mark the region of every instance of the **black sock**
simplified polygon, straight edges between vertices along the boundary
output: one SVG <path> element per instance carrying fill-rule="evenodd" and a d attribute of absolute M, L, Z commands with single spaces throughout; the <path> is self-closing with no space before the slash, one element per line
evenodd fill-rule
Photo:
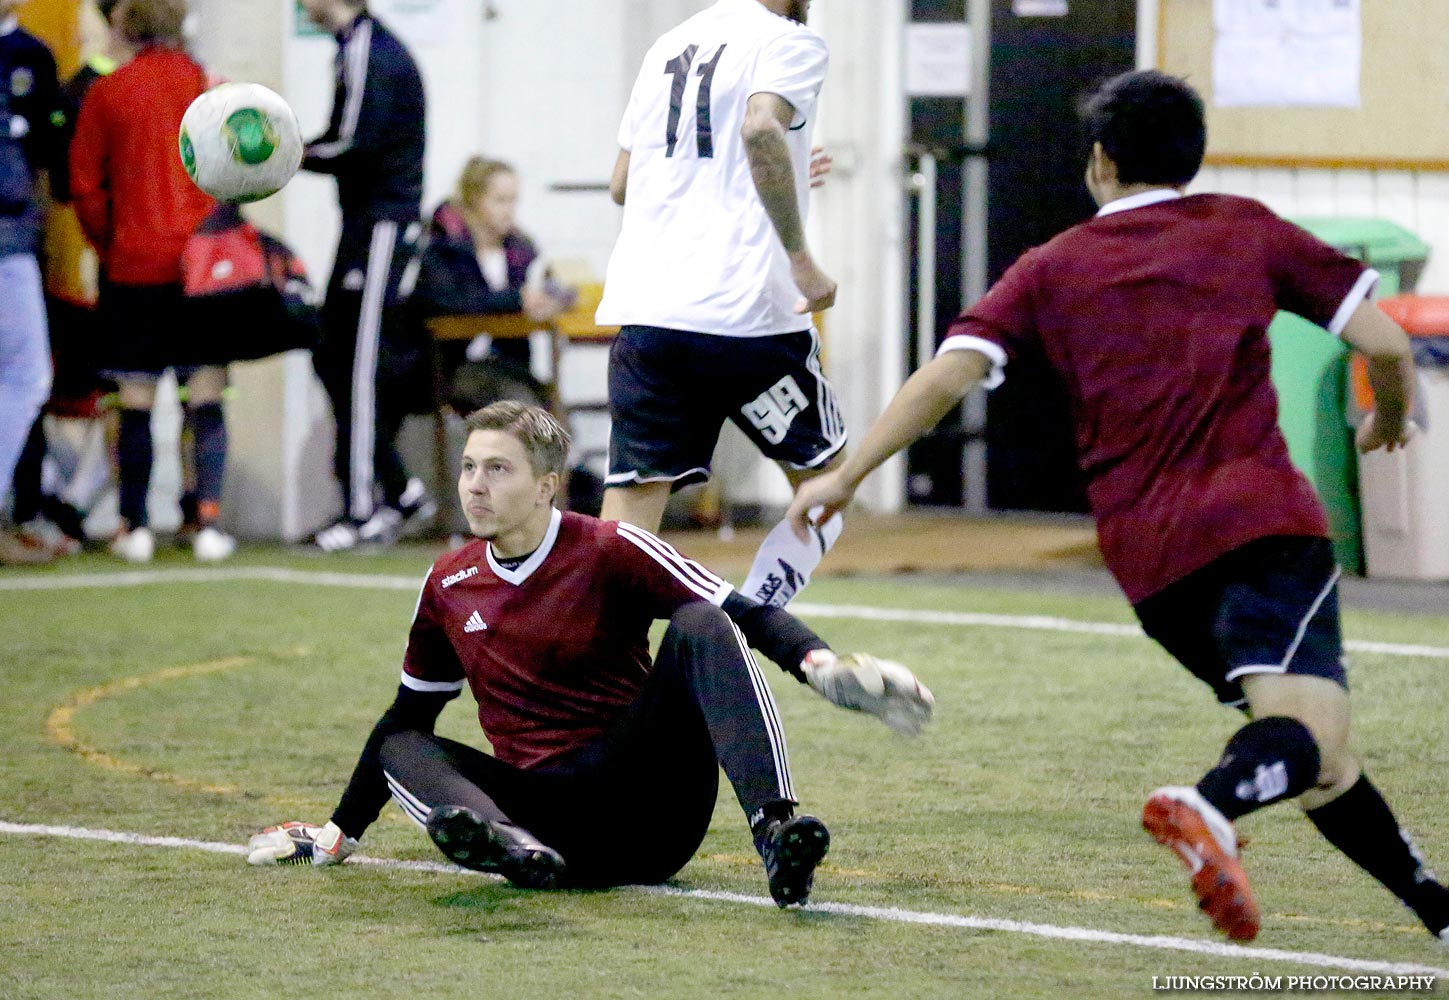
<path fill-rule="evenodd" d="M 199 507 L 204 509 L 207 504 L 220 504 L 227 447 L 227 433 L 222 406 L 218 401 L 196 405 L 190 408 L 193 429 L 195 462 Z"/>
<path fill-rule="evenodd" d="M 1271 716 L 1248 723 L 1230 739 L 1218 764 L 1202 778 L 1196 787 L 1205 799 L 1231 821 L 1282 799 L 1295 797 L 1315 785 L 1320 769 L 1320 751 L 1312 735 L 1300 721 L 1282 716 Z"/>
<path fill-rule="evenodd" d="M 1442 886 L 1427 868 L 1409 836 L 1399 825 L 1387 803 L 1366 776 L 1362 776 L 1349 790 L 1330 802 L 1305 813 L 1322 835 L 1348 858 L 1379 881 L 1420 917 L 1430 931 L 1437 934 L 1449 925 L 1449 890 Z"/>
<path fill-rule="evenodd" d="M 153 459 L 151 428 L 151 414 L 150 410 L 122 409 L 120 415 L 118 449 L 120 515 L 131 529 L 148 526 L 147 502 Z"/>

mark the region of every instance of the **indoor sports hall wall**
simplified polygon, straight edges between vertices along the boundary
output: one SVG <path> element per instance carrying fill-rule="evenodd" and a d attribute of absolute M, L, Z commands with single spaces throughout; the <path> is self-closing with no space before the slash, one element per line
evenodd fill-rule
<path fill-rule="evenodd" d="M 521 222 L 547 254 L 601 276 L 618 226 L 618 211 L 602 189 L 615 156 L 617 121 L 643 52 L 656 35 L 707 4 L 704 0 L 371 0 L 371 8 L 404 38 L 420 63 L 429 97 L 426 212 L 449 193 L 463 161 L 479 152 L 513 162 L 522 180 Z M 834 60 L 817 134 L 836 154 L 837 172 L 812 207 L 812 238 L 843 288 L 828 329 L 828 361 L 837 375 L 849 426 L 863 427 L 879 410 L 898 381 L 904 320 L 902 224 L 900 41 L 905 23 L 905 0 L 881 0 L 868 4 L 818 5 L 811 22 L 828 37 Z M 229 472 L 231 528 L 245 536 L 300 538 L 324 519 L 335 501 L 326 468 L 330 414 L 304 356 L 237 367 L 233 458 Z M 299 21 L 293 0 L 190 0 L 199 26 L 196 51 L 217 73 L 272 85 L 292 101 L 307 134 L 321 130 L 331 103 L 334 43 Z M 259 206 L 257 220 L 285 234 L 321 285 L 326 280 L 339 222 L 331 181 L 302 174 L 280 196 Z M 788 496 L 782 476 L 752 458 L 726 459 L 734 499 L 782 502 Z M 565 388 L 601 397 L 604 352 L 588 351 L 565 370 Z M 871 504 L 891 510 L 902 502 L 901 476 L 882 477 L 869 485 Z M 580 427 L 587 446 L 602 445 L 605 427 Z"/>
<path fill-rule="evenodd" d="M 461 162 L 479 151 L 516 164 L 523 184 L 520 219 L 550 256 L 570 259 L 601 275 L 617 226 L 618 212 L 599 189 L 613 160 L 616 121 L 641 55 L 655 34 L 706 4 L 699 0 L 371 0 L 379 15 L 392 20 L 419 57 L 430 95 L 427 207 L 448 194 Z M 836 156 L 837 172 L 812 206 L 812 237 L 842 288 L 839 303 L 828 319 L 827 363 L 844 399 L 848 426 L 859 434 L 900 382 L 904 328 L 902 181 L 902 41 L 905 0 L 817 3 L 812 20 L 831 44 L 833 58 L 818 134 Z M 236 367 L 228 483 L 230 528 L 245 536 L 299 538 L 325 518 L 334 500 L 326 464 L 331 442 L 328 408 L 304 355 Z M 1419 290 L 1449 291 L 1449 174 L 1413 170 L 1209 167 L 1193 188 L 1250 194 L 1286 215 L 1375 215 L 1404 224 L 1435 247 Z M 332 40 L 309 33 L 296 21 L 295 0 L 190 0 L 198 23 L 197 54 L 228 78 L 272 84 L 293 102 L 308 132 L 322 128 L 331 99 Z M 255 207 L 255 217 L 296 245 L 321 285 L 328 275 L 338 215 L 331 181 L 303 175 L 279 197 Z M 783 479 L 748 455 L 725 455 L 731 498 L 775 503 L 784 497 Z M 1139 0 L 1138 64 L 1156 66 L 1159 0 Z M 873 476 L 864 499 L 875 509 L 894 510 L 902 503 L 901 475 Z M 603 352 L 590 352 L 565 373 L 566 386 L 600 384 Z M 174 494 L 177 471 L 158 463 L 153 497 Z M 175 418 L 162 407 L 157 416 L 160 455 Z M 601 438 L 603 430 L 591 424 L 582 433 Z M 441 23 L 419 16 L 441 11 Z"/>

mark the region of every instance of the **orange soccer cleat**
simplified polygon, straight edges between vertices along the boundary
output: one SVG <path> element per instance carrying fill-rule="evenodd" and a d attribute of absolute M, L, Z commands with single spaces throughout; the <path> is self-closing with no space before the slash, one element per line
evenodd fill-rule
<path fill-rule="evenodd" d="M 1163 787 L 1151 794 L 1143 810 L 1143 827 L 1160 843 L 1174 850 L 1188 868 L 1200 907 L 1212 920 L 1216 928 L 1234 941 L 1251 941 L 1256 937 L 1260 924 L 1259 912 L 1245 873 L 1238 861 L 1237 841 L 1232 824 L 1195 789 L 1188 787 Z"/>

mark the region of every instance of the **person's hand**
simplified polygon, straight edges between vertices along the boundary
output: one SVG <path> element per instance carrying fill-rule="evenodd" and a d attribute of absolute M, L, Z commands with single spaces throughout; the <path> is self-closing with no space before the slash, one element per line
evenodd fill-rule
<path fill-rule="evenodd" d="M 795 314 L 809 314 L 830 308 L 834 303 L 837 291 L 837 283 L 822 271 L 807 251 L 801 251 L 790 255 L 791 276 L 803 296 L 794 307 Z"/>
<path fill-rule="evenodd" d="M 810 188 L 818 188 L 823 186 L 833 167 L 833 157 L 821 146 L 812 147 L 809 169 Z"/>
<path fill-rule="evenodd" d="M 310 864 L 323 866 L 339 864 L 356 850 L 359 841 L 346 836 L 332 821 L 321 827 L 302 822 L 290 821 L 277 826 L 267 828 L 251 837 L 247 845 L 247 862 L 252 865 L 295 865 Z"/>
<path fill-rule="evenodd" d="M 895 732 L 911 736 L 917 735 L 931 719 L 935 702 L 932 693 L 902 664 L 861 653 L 838 657 L 829 649 L 818 649 L 807 654 L 800 667 L 810 686 L 833 704 L 845 709 L 861 711 L 874 715 Z"/>
<path fill-rule="evenodd" d="M 562 302 L 542 287 L 525 286 L 521 292 L 522 303 L 525 314 L 534 322 L 545 323 L 553 319 L 565 310 Z"/>
<path fill-rule="evenodd" d="M 807 541 L 811 538 L 810 525 L 821 525 L 850 504 L 855 492 L 855 487 L 849 484 L 838 468 L 805 481 L 797 489 L 786 515 L 786 521 L 790 524 L 795 535 L 802 541 Z"/>
<path fill-rule="evenodd" d="M 1383 422 L 1377 413 L 1370 413 L 1356 433 L 1356 448 L 1361 453 L 1367 453 L 1382 447 L 1391 452 L 1405 447 L 1418 431 L 1418 425 L 1413 420 L 1406 420 Z"/>

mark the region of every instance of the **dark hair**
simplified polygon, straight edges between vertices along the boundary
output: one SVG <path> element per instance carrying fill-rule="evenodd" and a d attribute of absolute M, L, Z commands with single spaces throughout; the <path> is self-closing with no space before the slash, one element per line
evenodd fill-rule
<path fill-rule="evenodd" d="M 99 12 L 105 20 L 109 21 L 116 8 L 122 0 L 96 0 L 96 6 Z"/>
<path fill-rule="evenodd" d="M 507 433 L 517 438 L 524 447 L 534 472 L 540 477 L 550 472 L 563 476 L 566 459 L 570 444 L 570 435 L 553 415 L 543 408 L 510 400 L 501 400 L 468 414 L 464 422 L 467 431 L 496 430 Z"/>
<path fill-rule="evenodd" d="M 1153 69 L 1126 73 L 1110 78 L 1083 99 L 1080 111 L 1087 148 L 1098 142 L 1117 167 L 1117 180 L 1123 184 L 1140 183 L 1179 186 L 1187 183 L 1196 175 L 1202 163 L 1206 142 L 1203 101 L 1193 88 L 1183 80 Z"/>

